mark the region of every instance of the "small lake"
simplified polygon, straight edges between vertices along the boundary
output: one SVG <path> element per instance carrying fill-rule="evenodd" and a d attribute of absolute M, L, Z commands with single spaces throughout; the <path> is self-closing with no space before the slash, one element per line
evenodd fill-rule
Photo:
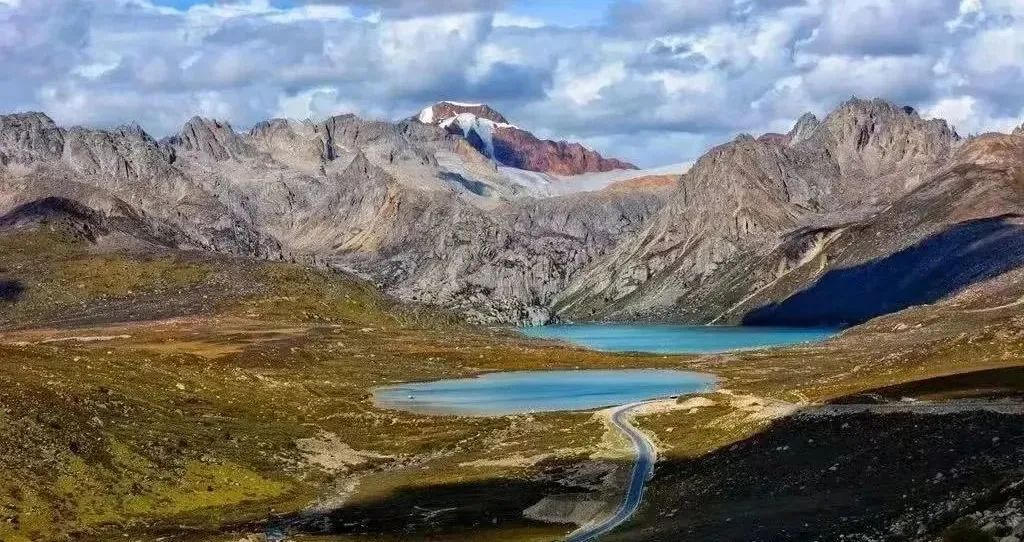
<path fill-rule="evenodd" d="M 520 371 L 486 374 L 479 377 L 403 384 L 378 388 L 373 391 L 375 403 L 380 407 L 426 414 L 448 414 L 478 416 L 504 415 L 548 411 L 588 410 L 631 403 L 644 400 L 709 391 L 715 388 L 715 378 L 711 375 L 684 371 L 639 369 L 633 370 Z"/>
<path fill-rule="evenodd" d="M 839 330 L 832 328 L 819 328 L 699 326 L 648 324 L 564 324 L 520 329 L 522 333 L 530 337 L 562 340 L 591 349 L 610 352 L 643 352 L 663 354 L 704 353 L 716 353 L 817 342 L 827 339 L 837 334 Z"/>

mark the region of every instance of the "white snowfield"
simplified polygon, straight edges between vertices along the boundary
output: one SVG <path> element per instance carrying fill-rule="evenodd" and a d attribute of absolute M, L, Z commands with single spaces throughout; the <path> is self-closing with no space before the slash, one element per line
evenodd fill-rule
<path fill-rule="evenodd" d="M 684 174 L 688 169 L 688 164 L 678 164 L 642 170 L 617 170 L 601 173 L 590 173 L 572 176 L 560 176 L 503 166 L 493 161 L 483 162 L 469 162 L 454 152 L 438 152 L 435 156 L 443 174 L 443 181 L 448 187 L 461 193 L 464 198 L 481 207 L 494 207 L 504 201 L 512 201 L 527 198 L 548 198 L 601 190 L 616 182 L 656 175 Z"/>
<path fill-rule="evenodd" d="M 591 191 L 601 190 L 617 182 L 649 176 L 670 175 L 682 175 L 689 170 L 691 163 L 682 163 L 653 168 L 637 170 L 627 169 L 615 170 L 607 172 L 589 173 L 571 176 L 563 176 L 547 174 L 503 166 L 498 166 L 498 171 L 511 181 L 530 191 L 533 197 L 551 197 Z"/>
<path fill-rule="evenodd" d="M 481 118 L 471 113 L 463 113 L 450 117 L 440 122 L 440 128 L 448 129 L 452 124 L 456 124 L 461 130 L 464 137 L 469 137 L 470 132 L 476 132 L 485 145 L 485 155 L 489 158 L 494 159 L 494 151 L 493 136 L 495 129 L 500 127 L 511 128 L 517 128 L 516 126 L 505 123 L 498 123 L 485 118 Z"/>

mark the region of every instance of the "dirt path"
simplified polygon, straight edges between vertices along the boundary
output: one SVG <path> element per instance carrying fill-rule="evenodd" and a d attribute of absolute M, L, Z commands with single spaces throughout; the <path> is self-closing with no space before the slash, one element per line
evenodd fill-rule
<path fill-rule="evenodd" d="M 971 309 L 962 311 L 965 313 L 980 313 L 991 312 L 1000 310 L 1019 306 L 1024 305 L 1024 296 L 1015 301 L 1005 304 L 997 306 L 978 309 Z"/>

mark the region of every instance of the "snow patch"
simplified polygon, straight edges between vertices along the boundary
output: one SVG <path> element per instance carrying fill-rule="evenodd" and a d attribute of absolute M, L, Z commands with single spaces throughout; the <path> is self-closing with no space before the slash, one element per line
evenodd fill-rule
<path fill-rule="evenodd" d="M 441 103 L 453 105 L 459 107 L 481 107 L 484 105 L 480 103 L 470 103 L 451 101 L 445 101 L 439 102 Z"/>
<path fill-rule="evenodd" d="M 480 138 L 485 145 L 484 153 L 488 158 L 495 159 L 494 152 L 493 135 L 496 128 L 517 128 L 513 125 L 505 123 L 497 123 L 488 119 L 481 118 L 471 113 L 461 113 L 455 116 L 446 119 L 440 122 L 440 128 L 448 129 L 452 124 L 456 124 L 462 132 L 463 137 L 469 137 L 470 132 L 475 132 Z"/>
<path fill-rule="evenodd" d="M 419 114 L 418 119 L 420 123 L 427 124 L 432 124 L 434 121 L 434 106 L 428 106 L 422 110 Z"/>

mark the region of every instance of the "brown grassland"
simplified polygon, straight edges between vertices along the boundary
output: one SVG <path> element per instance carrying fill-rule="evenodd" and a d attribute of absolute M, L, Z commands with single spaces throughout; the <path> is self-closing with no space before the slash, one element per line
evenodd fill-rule
<path fill-rule="evenodd" d="M 871 322 L 822 345 L 706 357 L 606 354 L 521 338 L 511 332 L 467 326 L 433 309 L 398 304 L 348 276 L 298 266 L 189 252 L 104 250 L 55 232 L 21 232 L 0 236 L 0 323 L 0 492 L 0 541 L 9 542 L 44 540 L 235 540 L 280 524 L 309 526 L 321 510 L 336 532 L 329 540 L 447 540 L 543 541 L 557 539 L 572 527 L 526 520 L 520 513 L 546 495 L 594 488 L 611 503 L 627 455 L 594 413 L 560 413 L 484 418 L 426 416 L 383 410 L 372 404 L 371 388 L 390 383 L 472 375 L 509 369 L 665 367 L 711 371 L 720 377 L 722 389 L 697 408 L 666 408 L 638 420 L 656 439 L 668 464 L 700 458 L 753 436 L 793 410 L 869 390 L 948 375 L 1021 365 L 1022 323 L 1009 311 L 966 312 L 964 306 L 999 305 L 998 300 L 978 299 L 911 310 Z M 654 479 L 645 507 L 632 527 L 665 518 L 677 480 L 668 471 Z M 982 376 L 960 382 L 941 380 L 890 393 L 966 395 L 994 384 Z M 996 387 L 1017 386 L 1003 374 Z"/>

